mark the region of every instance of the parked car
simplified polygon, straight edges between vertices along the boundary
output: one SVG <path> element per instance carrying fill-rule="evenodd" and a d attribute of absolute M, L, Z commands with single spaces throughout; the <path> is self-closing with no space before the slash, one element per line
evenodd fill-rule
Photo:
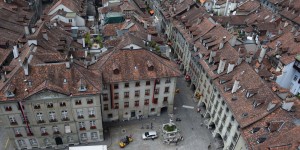
<path fill-rule="evenodd" d="M 145 140 L 150 139 L 154 139 L 158 137 L 157 132 L 155 131 L 147 131 L 149 132 L 144 132 L 146 133 L 142 134 L 142 139 Z"/>
<path fill-rule="evenodd" d="M 131 142 L 133 141 L 133 139 L 131 135 L 130 136 L 126 136 L 126 137 L 120 140 L 119 144 L 120 148 L 124 148 L 126 146 Z"/>

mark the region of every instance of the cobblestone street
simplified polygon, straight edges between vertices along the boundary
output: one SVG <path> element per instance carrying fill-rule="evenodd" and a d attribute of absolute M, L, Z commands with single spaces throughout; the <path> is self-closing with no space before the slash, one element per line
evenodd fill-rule
<path fill-rule="evenodd" d="M 165 111 L 160 117 L 154 116 L 146 119 L 140 120 L 135 120 L 120 122 L 109 123 L 109 133 L 107 130 L 105 133 L 105 141 L 100 144 L 107 144 L 111 150 L 115 150 L 120 149 L 118 144 L 119 140 L 123 138 L 127 135 L 132 135 L 134 140 L 134 141 L 124 148 L 126 149 L 139 150 L 137 149 L 150 150 L 204 150 L 208 149 L 208 145 L 214 141 L 210 132 L 205 126 L 201 126 L 203 119 L 198 112 L 197 114 L 196 107 L 197 103 L 193 101 L 192 97 L 193 93 L 189 88 L 187 82 L 185 82 L 183 77 L 179 77 L 177 83 L 177 87 L 181 91 L 175 96 L 174 113 L 173 117 L 175 122 L 185 140 L 181 141 L 176 145 L 175 144 L 171 145 L 163 144 L 162 135 L 158 139 L 152 140 L 142 140 L 142 133 L 143 133 L 152 129 L 146 129 L 147 126 L 153 125 L 153 130 L 157 131 L 159 135 L 161 134 L 161 130 L 162 124 L 169 122 L 170 117 Z M 175 119 L 180 117 L 181 121 L 176 122 Z M 213 143 L 210 149 L 215 149 Z M 144 129 L 141 128 L 144 127 Z"/>

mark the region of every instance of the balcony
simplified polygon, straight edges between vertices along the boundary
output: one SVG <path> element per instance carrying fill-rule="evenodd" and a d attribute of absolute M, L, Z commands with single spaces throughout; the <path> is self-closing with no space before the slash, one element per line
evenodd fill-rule
<path fill-rule="evenodd" d="M 79 130 L 82 131 L 86 130 L 86 128 L 84 127 L 80 127 Z"/>
<path fill-rule="evenodd" d="M 45 132 L 40 135 L 42 136 L 46 136 L 50 135 L 46 132 Z"/>
<path fill-rule="evenodd" d="M 67 121 L 71 120 L 67 117 L 65 117 L 61 119 L 63 120 L 61 121 Z"/>
<path fill-rule="evenodd" d="M 20 134 L 15 134 L 15 137 L 23 137 L 22 134 L 18 133 Z"/>
<path fill-rule="evenodd" d="M 50 119 L 49 122 L 57 122 L 57 119 Z"/>
<path fill-rule="evenodd" d="M 40 109 L 42 107 L 38 106 L 34 106 L 34 109 Z"/>
<path fill-rule="evenodd" d="M 96 126 L 91 126 L 90 129 L 96 129 Z"/>
<path fill-rule="evenodd" d="M 89 118 L 94 118 L 95 116 L 95 114 L 89 114 Z"/>
<path fill-rule="evenodd" d="M 85 117 L 83 115 L 79 115 L 78 118 L 79 119 L 83 119 Z"/>
<path fill-rule="evenodd" d="M 38 124 L 43 123 L 45 123 L 45 121 L 43 120 L 38 120 L 37 122 Z"/>

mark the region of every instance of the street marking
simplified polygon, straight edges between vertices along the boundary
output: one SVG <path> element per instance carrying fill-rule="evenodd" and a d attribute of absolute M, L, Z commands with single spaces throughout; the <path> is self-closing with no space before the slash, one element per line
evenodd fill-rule
<path fill-rule="evenodd" d="M 194 107 L 192 106 L 182 105 L 183 108 L 194 109 Z"/>
<path fill-rule="evenodd" d="M 8 141 L 9 143 L 9 138 L 8 138 L 5 145 L 5 149 L 7 149 Z"/>

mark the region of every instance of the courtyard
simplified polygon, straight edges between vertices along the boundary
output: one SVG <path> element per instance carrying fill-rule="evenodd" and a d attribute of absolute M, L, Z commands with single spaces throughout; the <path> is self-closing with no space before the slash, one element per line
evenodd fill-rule
<path fill-rule="evenodd" d="M 148 150 L 198 150 L 204 150 L 208 149 L 208 145 L 211 144 L 210 149 L 216 149 L 212 135 L 208 129 L 204 125 L 202 126 L 204 120 L 198 112 L 197 114 L 197 104 L 192 97 L 193 93 L 190 89 L 187 82 L 185 81 L 183 77 L 179 77 L 177 83 L 177 88 L 179 88 L 180 92 L 176 94 L 174 102 L 174 111 L 173 115 L 169 115 L 166 111 L 162 112 L 161 116 L 154 116 L 138 120 L 123 121 L 119 122 L 103 123 L 106 128 L 104 132 L 105 136 L 105 140 L 102 144 L 107 144 L 109 149 L 114 150 L 121 149 L 118 144 L 120 140 L 126 136 L 132 135 L 133 141 L 124 148 L 129 149 L 135 150 L 139 149 Z M 167 123 L 171 120 L 169 119 L 173 119 L 173 121 L 176 125 L 182 135 L 184 140 L 177 143 L 166 144 L 163 144 L 162 128 L 162 124 Z M 152 130 L 158 131 L 159 138 L 152 140 L 142 140 L 142 134 L 146 132 Z M 180 118 L 182 121 L 176 121 L 176 118 Z"/>

